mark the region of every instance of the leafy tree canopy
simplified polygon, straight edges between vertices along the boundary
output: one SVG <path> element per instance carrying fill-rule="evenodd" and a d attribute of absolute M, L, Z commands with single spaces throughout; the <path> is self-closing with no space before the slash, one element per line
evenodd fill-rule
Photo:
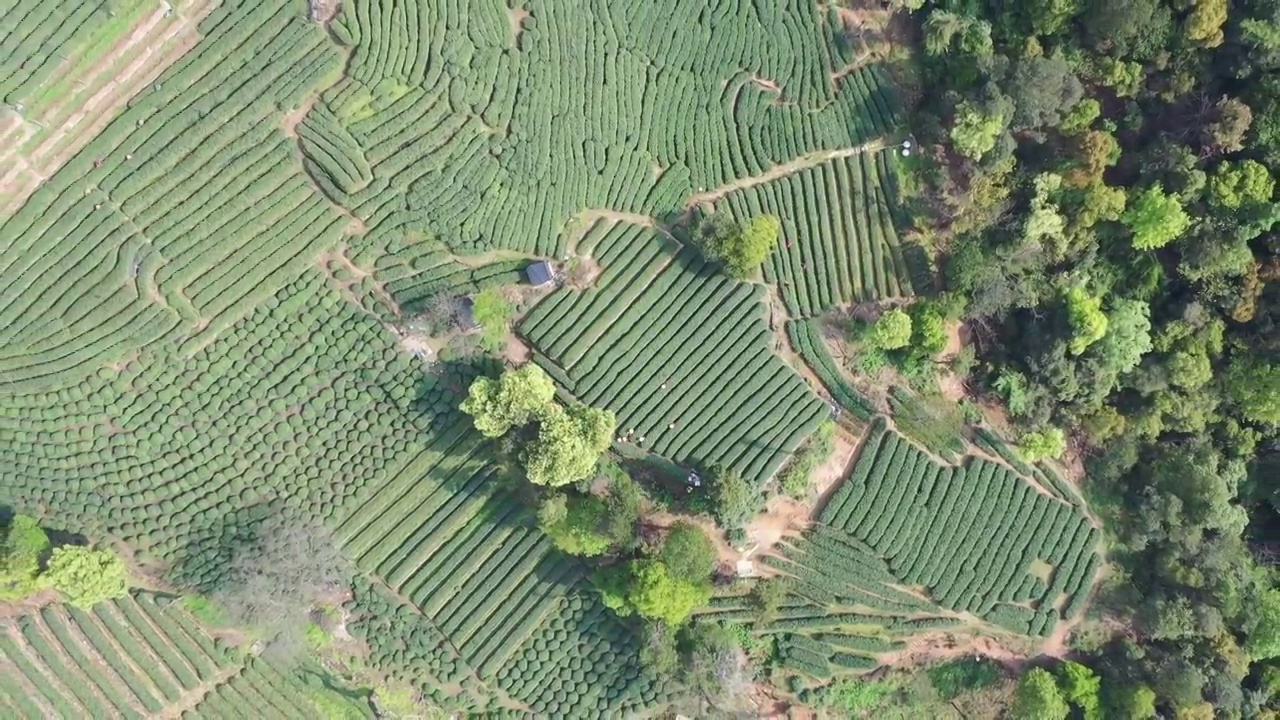
<path fill-rule="evenodd" d="M 1238 162 L 1222 162 L 1208 179 L 1209 201 L 1215 205 L 1232 210 L 1251 205 L 1258 205 L 1269 202 L 1275 190 L 1275 180 L 1267 167 L 1254 160 L 1248 159 Z"/>
<path fill-rule="evenodd" d="M 1028 57 L 1018 60 L 1006 85 L 1006 89 L 1013 101 L 1016 109 L 1013 118 L 1013 127 L 1017 129 L 1033 129 L 1045 126 L 1057 127 L 1063 118 L 1083 97 L 1083 87 L 1065 58 L 1059 54 L 1051 56 Z"/>
<path fill-rule="evenodd" d="M 1192 0 L 1192 10 L 1184 22 L 1183 31 L 1187 39 L 1194 44 L 1206 48 L 1214 48 L 1222 44 L 1224 39 L 1224 27 L 1228 18 L 1228 0 Z"/>
<path fill-rule="evenodd" d="M 714 514 L 721 525 L 728 528 L 738 528 L 758 511 L 761 500 L 761 493 L 739 474 L 717 467 L 709 472 Z"/>
<path fill-rule="evenodd" d="M 782 228 L 780 219 L 773 215 L 759 215 L 742 224 L 713 220 L 711 227 L 700 231 L 699 235 L 703 252 L 709 259 L 720 262 L 729 276 L 739 279 L 746 279 L 756 272 L 780 239 Z"/>
<path fill-rule="evenodd" d="M 912 319 L 906 311 L 900 308 L 895 308 L 885 312 L 878 318 L 865 335 L 865 341 L 869 347 L 882 350 L 894 350 L 904 348 L 910 343 L 912 335 Z"/>
<path fill-rule="evenodd" d="M 558 487 L 585 479 L 590 475 L 603 452 L 609 447 L 616 425 L 616 417 L 611 411 L 579 405 L 567 408 L 552 402 L 538 413 L 538 430 L 536 438 L 525 448 L 524 459 L 527 476 L 534 484 Z"/>
<path fill-rule="evenodd" d="M 1096 672 L 1087 666 L 1073 661 L 1067 661 L 1057 669 L 1063 698 L 1070 704 L 1079 709 L 1085 719 L 1098 717 L 1100 702 L 1101 681 Z"/>
<path fill-rule="evenodd" d="M 1143 356 L 1153 349 L 1149 304 L 1140 300 L 1120 298 L 1113 301 L 1107 319 L 1105 336 L 1093 346 L 1106 368 L 1117 375 L 1129 372 L 1138 366 Z"/>
<path fill-rule="evenodd" d="M 1063 720 L 1069 715 L 1069 707 L 1052 675 L 1046 669 L 1034 668 L 1025 673 L 1019 680 L 1012 708 L 1012 716 L 1018 720 Z"/>
<path fill-rule="evenodd" d="M 116 553 L 108 549 L 95 549 L 84 546 L 64 546 L 53 549 L 45 575 L 48 582 L 61 593 L 68 603 L 82 609 L 87 609 L 99 602 L 125 596 L 128 586 L 125 564 Z"/>
<path fill-rule="evenodd" d="M 1121 56 L 1130 56 L 1142 59 L 1150 58 L 1163 48 L 1173 29 L 1173 13 L 1158 0 L 1088 0 L 1086 11 L 1080 17 L 1088 37 L 1099 50 Z"/>
<path fill-rule="evenodd" d="M 913 350 L 925 356 L 932 357 L 945 349 L 947 341 L 946 321 L 942 311 L 935 302 L 919 301 L 910 306 L 909 311 L 912 329 L 912 337 L 910 344 Z"/>
<path fill-rule="evenodd" d="M 1262 660 L 1280 657 L 1280 589 L 1268 588 L 1261 591 L 1255 604 L 1254 618 L 1249 626 L 1245 649 L 1254 660 Z"/>
<path fill-rule="evenodd" d="M 522 426 L 541 413 L 553 403 L 555 392 L 554 381 L 539 367 L 531 363 L 518 369 L 504 371 L 498 379 L 479 377 L 470 386 L 468 396 L 461 405 L 461 409 L 472 417 L 476 428 L 487 437 L 495 438 L 503 436 L 513 428 Z"/>
<path fill-rule="evenodd" d="M 1108 327 L 1108 319 L 1101 309 L 1101 299 L 1086 292 L 1083 288 L 1076 286 L 1068 290 L 1066 294 L 1067 315 L 1072 331 L 1069 349 L 1073 355 L 1079 355 L 1105 335 Z"/>
<path fill-rule="evenodd" d="M 34 518 L 23 515 L 15 515 L 4 529 L 4 541 L 0 551 L 0 600 L 9 601 L 18 600 L 38 590 L 41 562 L 50 550 L 51 544 L 47 535 Z"/>
<path fill-rule="evenodd" d="M 631 563 L 631 583 L 627 596 L 628 603 L 643 617 L 676 626 L 683 624 L 695 610 L 709 601 L 713 591 L 710 583 L 705 578 L 698 580 L 676 576 L 661 560 L 638 560 Z"/>
<path fill-rule="evenodd" d="M 955 149 L 962 154 L 974 160 L 979 160 L 995 148 L 998 139 L 1005 130 L 1009 119 L 1000 108 L 985 108 L 966 100 L 957 107 L 953 124 L 950 134 Z"/>
<path fill-rule="evenodd" d="M 1024 434 L 1017 446 L 1019 453 L 1029 462 L 1034 462 L 1047 458 L 1059 459 L 1067 447 L 1065 435 L 1060 428 L 1049 428 L 1041 431 L 1032 431 Z"/>
<path fill-rule="evenodd" d="M 601 530 L 607 519 L 608 509 L 603 501 L 593 496 L 569 496 L 563 493 L 553 493 L 546 496 L 540 505 L 537 515 L 539 526 L 558 549 L 569 554 L 589 557 L 602 554 L 610 548 L 610 537 Z"/>
<path fill-rule="evenodd" d="M 705 578 L 710 574 L 716 563 L 716 548 L 701 527 L 690 522 L 682 521 L 672 525 L 660 548 L 657 557 L 674 576 L 689 578 Z"/>
<path fill-rule="evenodd" d="M 1190 227 L 1192 221 L 1176 197 L 1165 194 L 1160 185 L 1154 185 L 1142 191 L 1132 198 L 1129 208 L 1121 218 L 1133 233 L 1132 243 L 1134 248 L 1140 250 L 1150 250 L 1162 247 L 1178 237 Z"/>
<path fill-rule="evenodd" d="M 985 689 L 998 683 L 1003 675 L 1000 663 L 979 656 L 961 658 L 937 664 L 928 669 L 927 674 L 929 681 L 942 700 L 949 702 L 964 694 Z"/>
<path fill-rule="evenodd" d="M 1231 362 L 1224 376 L 1224 388 L 1229 398 L 1245 418 L 1255 423 L 1280 425 L 1280 363 L 1263 361 L 1255 357 L 1249 357 Z"/>

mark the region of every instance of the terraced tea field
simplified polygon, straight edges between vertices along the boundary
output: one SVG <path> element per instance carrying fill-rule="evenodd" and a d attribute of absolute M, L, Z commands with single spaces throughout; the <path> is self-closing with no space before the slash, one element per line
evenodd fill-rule
<path fill-rule="evenodd" d="M 505 479 L 508 471 L 456 407 L 484 362 L 424 364 L 399 330 L 437 296 L 519 283 L 529 260 L 588 256 L 603 269 L 588 289 L 551 291 L 517 326 L 564 392 L 618 413 L 620 440 L 686 466 L 728 465 L 760 485 L 774 476 L 831 409 L 779 353 L 784 328 L 766 324 L 764 298 L 778 292 L 794 321 L 855 300 L 906 296 L 922 288 L 893 225 L 895 198 L 885 147 L 896 141 L 898 116 L 884 70 L 851 57 L 838 16 L 810 3 L 722 2 L 709 7 L 683 0 L 350 0 L 330 22 L 299 0 L 170 3 L 18 0 L 0 4 L 1 113 L 0 284 L 0 502 L 58 529 L 129 547 L 140 564 L 180 586 L 208 590 L 222 581 L 234 544 L 272 514 L 329 526 L 355 562 L 359 623 L 381 667 L 411 667 L 417 689 L 475 701 L 468 707 L 596 718 L 661 707 L 668 690 L 640 667 L 638 624 L 609 613 L 578 562 L 550 547 Z M 1092 531 L 1066 503 L 1041 497 L 995 462 L 943 468 L 910 455 L 911 469 L 857 470 L 831 523 L 838 536 L 805 539 L 787 552 L 797 569 L 819 564 L 821 542 L 857 546 L 883 582 L 875 587 L 814 578 L 790 622 L 829 612 L 866 613 L 873 599 L 907 613 L 892 626 L 905 633 L 965 611 L 1031 633 L 1074 611 L 1090 573 Z M 83 613 L 53 607 L 27 617 L 2 636 L 5 715 L 107 717 L 163 713 L 218 717 L 246 707 L 288 717 L 312 716 L 301 681 L 260 663 L 227 658 L 180 613 L 140 597 Z M 734 216 L 768 211 L 782 217 L 787 239 L 766 262 L 763 282 L 730 282 L 663 229 L 709 192 Z M 1028 539 L 1026 551 L 995 566 L 1003 579 L 991 583 L 959 548 L 994 538 L 948 534 L 947 575 L 907 557 L 935 558 L 925 530 L 963 521 L 973 532 Z M 1057 594 L 1072 598 L 1061 613 L 1026 606 Z M 1030 556 L 1059 569 L 1047 581 L 1025 571 Z M 921 582 L 935 598 L 923 599 L 884 578 Z M 788 658 L 815 651 L 793 632 Z M 827 638 L 832 648 L 873 642 Z M 1051 530 L 1072 536 L 1050 549 Z"/>
<path fill-rule="evenodd" d="M 675 247 L 673 242 L 650 229 L 602 221 L 588 230 L 577 251 L 591 255 L 604 269 L 593 288 L 582 292 L 563 289 L 533 310 L 520 329 L 547 359 L 543 363 L 565 387 L 588 404 L 602 405 L 616 411 L 622 440 L 690 466 L 708 468 L 719 463 L 757 482 L 770 477 L 829 412 L 798 375 L 772 353 L 769 331 L 763 320 L 762 292 L 759 286 L 735 283 L 701 260 L 696 252 Z"/>
<path fill-rule="evenodd" d="M 1060 622 L 1076 618 L 1084 607 L 1100 566 L 1099 531 L 1078 507 L 1003 463 L 969 456 L 960 466 L 943 463 L 877 418 L 870 426 L 857 462 L 820 512 L 815 526 L 801 537 L 786 541 L 777 555 L 766 556 L 765 563 L 797 583 L 775 619 L 760 623 L 748 597 L 715 597 L 711 610 L 699 618 L 746 625 L 755 633 L 778 636 L 784 668 L 817 679 L 874 669 L 885 655 L 903 649 L 913 634 L 943 630 L 960 634 L 991 633 L 991 627 L 1018 635 L 1048 636 Z"/>
<path fill-rule="evenodd" d="M 213 9 L 215 1 L 165 3 L 159 0 L 98 1 L 58 0 L 9 3 L 0 14 L 0 137 L 0 218 L 11 213 L 47 178 L 107 124 L 126 100 L 145 89 L 159 74 L 190 50 L 197 40 L 196 23 Z"/>
<path fill-rule="evenodd" d="M 237 717 L 250 707 L 258 717 L 314 717 L 318 710 L 299 678 L 257 659 L 245 659 L 242 654 L 209 637 L 185 611 L 165 597 L 139 593 L 122 599 L 96 605 L 90 612 L 63 605 L 50 605 L 19 616 L 0 633 L 0 706 L 8 718 L 133 718 L 145 716 Z"/>
<path fill-rule="evenodd" d="M 765 281 L 778 285 L 788 309 L 794 317 L 812 317 L 831 307 L 870 300 L 914 295 L 912 273 L 894 228 L 891 190 L 888 186 L 890 155 L 895 149 L 837 158 L 770 182 L 727 195 L 727 204 L 735 216 L 748 217 L 763 213 L 775 214 L 783 220 L 783 241 L 765 264 Z"/>

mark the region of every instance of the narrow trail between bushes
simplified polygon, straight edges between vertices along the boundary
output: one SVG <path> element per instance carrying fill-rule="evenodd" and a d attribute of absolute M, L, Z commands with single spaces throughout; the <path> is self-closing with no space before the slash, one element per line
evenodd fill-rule
<path fill-rule="evenodd" d="M 177 720 L 185 713 L 194 709 L 213 691 L 239 674 L 244 668 L 244 664 L 236 664 L 219 670 L 214 676 L 185 692 L 177 702 L 165 708 L 162 712 L 155 716 L 164 720 Z"/>
<path fill-rule="evenodd" d="M 746 189 L 773 181 L 836 159 L 851 157 L 864 153 L 881 151 L 897 144 L 897 139 L 885 137 L 870 141 L 854 147 L 808 153 L 781 164 L 776 165 L 757 175 L 741 177 L 719 187 L 693 194 L 686 199 L 684 206 L 687 210 L 703 203 L 714 203 L 730 193 Z"/>

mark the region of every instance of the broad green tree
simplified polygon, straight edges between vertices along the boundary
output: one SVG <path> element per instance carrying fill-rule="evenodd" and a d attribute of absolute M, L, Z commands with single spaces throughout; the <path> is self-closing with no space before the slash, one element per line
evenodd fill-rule
<path fill-rule="evenodd" d="M 975 160 L 979 160 L 995 148 L 997 140 L 1007 125 L 1008 118 L 999 112 L 986 110 L 966 99 L 957 107 L 954 121 L 950 134 L 955 151 Z"/>
<path fill-rule="evenodd" d="M 604 554 L 610 547 L 610 538 L 602 529 L 606 524 L 609 510 L 603 501 L 591 495 L 570 497 L 563 493 L 551 493 L 540 504 L 537 515 L 539 526 L 558 549 L 569 554 L 589 557 Z"/>
<path fill-rule="evenodd" d="M 945 349 L 947 341 L 946 321 L 941 310 L 934 302 L 920 301 L 911 306 L 909 312 L 911 317 L 912 331 L 911 345 L 913 350 L 925 356 L 931 357 Z"/>
<path fill-rule="evenodd" d="M 1108 319 L 1101 309 L 1101 299 L 1092 295 L 1077 285 L 1066 292 L 1066 301 L 1068 318 L 1072 331 L 1069 348 L 1072 355 L 1080 355 L 1091 345 L 1104 337 L 1108 327 Z"/>
<path fill-rule="evenodd" d="M 1184 34 L 1193 44 L 1206 48 L 1214 48 L 1222 44 L 1224 39 L 1223 28 L 1228 19 L 1228 0 L 1192 0 L 1192 11 L 1184 22 Z"/>
<path fill-rule="evenodd" d="M 718 466 L 710 471 L 710 489 L 714 515 L 721 525 L 727 528 L 738 528 L 758 511 L 760 504 L 760 492 L 739 474 Z"/>
<path fill-rule="evenodd" d="M 487 352 L 496 352 L 502 348 L 503 341 L 510 324 L 514 309 L 503 295 L 499 288 L 489 288 L 477 294 L 473 299 L 472 318 L 481 328 L 481 345 Z"/>
<path fill-rule="evenodd" d="M 883 313 L 875 322 L 865 334 L 865 341 L 869 347 L 882 350 L 894 350 L 903 348 L 909 345 L 912 337 L 912 321 L 910 315 L 904 310 L 900 308 L 894 308 Z"/>
<path fill-rule="evenodd" d="M 1066 448 L 1066 436 L 1060 428 L 1049 428 L 1045 430 L 1025 433 L 1017 445 L 1018 452 L 1029 462 L 1034 462 L 1048 458 L 1056 459 L 1061 457 Z"/>
<path fill-rule="evenodd" d="M 1133 232 L 1132 245 L 1136 250 L 1151 250 L 1163 247 L 1183 234 L 1191 226 L 1191 219 L 1175 196 L 1165 194 L 1159 184 L 1150 187 L 1132 197 L 1127 211 L 1121 216 L 1121 221 Z"/>
<path fill-rule="evenodd" d="M 616 425 L 616 416 L 610 411 L 577 404 L 567 408 L 553 402 L 539 411 L 537 436 L 527 447 L 524 454 L 525 468 L 528 479 L 535 484 L 553 487 L 560 487 L 589 477 L 604 450 L 609 447 Z"/>
<path fill-rule="evenodd" d="M 651 620 L 661 621 L 673 626 L 679 626 L 689 619 L 693 611 L 707 603 L 714 592 L 710 582 L 705 579 L 695 580 L 674 575 L 665 564 L 658 560 L 637 560 L 631 564 L 631 583 L 627 598 L 629 603 L 639 615 Z"/>
<path fill-rule="evenodd" d="M 20 599 L 38 590 L 40 586 L 40 564 L 43 557 L 49 552 L 51 545 L 47 535 L 34 518 L 23 515 L 15 515 L 4 530 L 4 542 L 0 552 L 0 600 L 12 601 Z"/>
<path fill-rule="evenodd" d="M 658 552 L 658 558 L 672 574 L 678 577 L 695 578 L 706 578 L 714 568 L 716 561 L 716 548 L 701 527 L 690 522 L 682 521 L 672 525 Z"/>
<path fill-rule="evenodd" d="M 1065 115 L 1059 128 L 1064 134 L 1072 135 L 1081 133 L 1088 129 L 1101 115 L 1101 104 L 1095 98 L 1085 98 L 1072 107 Z"/>
<path fill-rule="evenodd" d="M 1266 588 L 1259 591 L 1257 599 L 1255 600 L 1245 643 L 1245 649 L 1254 660 L 1258 661 L 1280 657 L 1280 589 Z"/>
<path fill-rule="evenodd" d="M 1012 716 L 1018 720 L 1064 720 L 1069 715 L 1069 708 L 1053 676 L 1046 670 L 1039 668 L 1032 668 L 1019 679 L 1012 708 Z"/>
<path fill-rule="evenodd" d="M 1238 162 L 1222 162 L 1208 179 L 1209 202 L 1221 207 L 1233 210 L 1252 205 L 1260 205 L 1270 201 L 1275 189 L 1275 181 L 1270 171 L 1262 164 L 1254 160 L 1248 159 Z"/>
<path fill-rule="evenodd" d="M 461 409 L 472 417 L 476 428 L 487 437 L 494 438 L 503 436 L 513 428 L 522 426 L 544 411 L 554 402 L 555 386 L 550 377 L 538 366 L 531 363 L 518 369 L 504 371 L 498 379 L 483 377 L 477 378 L 470 387 L 467 399 L 461 405 Z"/>
<path fill-rule="evenodd" d="M 1075 706 L 1086 720 L 1092 720 L 1099 717 L 1101 681 L 1097 674 L 1089 667 L 1075 661 L 1066 661 L 1058 670 L 1061 691 L 1064 699 L 1071 705 Z"/>
<path fill-rule="evenodd" d="M 63 595 L 67 602 L 81 609 L 86 609 L 101 601 L 122 597 L 128 592 L 127 573 L 124 563 L 116 553 L 108 549 L 95 549 L 83 546 L 64 546 L 53 549 L 44 578 Z"/>
<path fill-rule="evenodd" d="M 1280 425 L 1280 363 L 1264 362 L 1254 356 L 1231 362 L 1223 379 L 1224 388 L 1228 397 L 1244 417 L 1253 422 Z"/>
<path fill-rule="evenodd" d="M 1117 720 L 1150 720 L 1156 717 L 1156 694 L 1151 688 L 1144 685 L 1129 684 L 1120 686 L 1107 692 L 1106 716 L 1117 718 Z"/>
<path fill-rule="evenodd" d="M 1147 302 L 1121 298 L 1113 301 L 1107 316 L 1106 332 L 1102 339 L 1094 346 L 1094 350 L 1102 360 L 1106 368 L 1117 375 L 1129 372 L 1138 366 L 1144 356 L 1152 350 L 1153 344 L 1151 333 L 1150 308 Z"/>
<path fill-rule="evenodd" d="M 1083 97 L 1083 87 L 1066 58 L 1058 53 L 1050 56 L 1020 58 L 1016 63 L 1005 87 L 1016 108 L 1012 118 L 1012 126 L 1015 130 L 1058 126 L 1066 115 Z"/>
<path fill-rule="evenodd" d="M 776 215 L 758 215 L 742 224 L 711 218 L 699 230 L 699 240 L 704 254 L 710 259 L 721 263 L 728 275 L 737 279 L 746 279 L 756 272 L 779 241 L 782 229 L 781 221 Z"/>

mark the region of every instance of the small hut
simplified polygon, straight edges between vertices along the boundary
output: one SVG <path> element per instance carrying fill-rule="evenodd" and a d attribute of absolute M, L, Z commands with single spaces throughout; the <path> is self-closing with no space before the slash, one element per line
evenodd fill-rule
<path fill-rule="evenodd" d="M 526 269 L 526 276 L 531 285 L 538 287 L 544 286 L 550 284 L 554 278 L 554 272 L 550 263 L 546 261 L 538 261 L 529 265 Z"/>

